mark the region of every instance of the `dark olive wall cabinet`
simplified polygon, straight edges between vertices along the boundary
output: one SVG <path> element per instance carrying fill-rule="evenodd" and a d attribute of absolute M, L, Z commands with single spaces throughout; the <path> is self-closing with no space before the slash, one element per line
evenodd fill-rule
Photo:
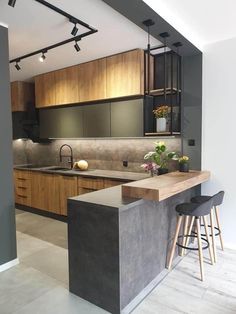
<path fill-rule="evenodd" d="M 40 138 L 70 138 L 83 137 L 83 107 L 77 106 L 78 107 L 56 108 L 44 109 L 40 110 L 39 118 L 40 120 Z"/>
<path fill-rule="evenodd" d="M 137 99 L 135 100 L 129 100 L 109 103 L 89 104 L 83 106 L 79 105 L 71 107 L 57 108 L 40 109 L 39 113 L 40 121 L 40 138 L 79 138 L 86 137 L 84 138 L 94 137 L 92 138 L 101 137 L 143 137 L 143 99 Z"/>
<path fill-rule="evenodd" d="M 110 115 L 110 103 L 106 103 L 104 104 L 99 104 L 84 106 L 83 109 L 83 118 L 84 132 L 83 136 L 86 137 L 109 137 L 110 135 L 111 124 Z"/>
<path fill-rule="evenodd" d="M 131 100 L 111 103 L 111 137 L 143 137 L 143 99 L 138 99 L 136 100 Z"/>

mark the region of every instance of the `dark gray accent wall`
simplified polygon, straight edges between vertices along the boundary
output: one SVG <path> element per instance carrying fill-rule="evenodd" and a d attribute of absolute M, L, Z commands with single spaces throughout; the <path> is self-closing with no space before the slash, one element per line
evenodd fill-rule
<path fill-rule="evenodd" d="M 197 54 L 197 55 L 185 57 L 183 59 L 183 81 L 182 114 L 181 121 L 182 119 L 182 145 L 183 153 L 189 156 L 191 160 L 191 168 L 199 170 L 201 169 L 201 152 L 202 140 L 201 136 L 202 132 L 202 54 Z M 194 140 L 194 146 L 191 146 L 190 140 Z"/>
<path fill-rule="evenodd" d="M 1 172 L 0 181 L 0 265 L 4 264 L 16 258 L 16 239 L 15 216 L 14 208 L 13 185 L 13 165 L 12 142 L 12 124 L 10 100 L 10 84 L 9 69 L 8 32 L 7 28 L 0 26 L 0 100 L 0 145 L 1 149 L 0 160 L 0 174 Z"/>
<path fill-rule="evenodd" d="M 158 40 L 163 42 L 163 38 L 159 36 L 160 33 L 167 32 L 170 34 L 170 38 L 168 40 L 167 44 L 172 50 L 173 48 L 172 44 L 180 41 L 183 45 L 179 53 L 183 56 L 191 55 L 200 53 L 199 49 L 197 48 L 181 34 L 171 25 L 153 10 L 144 2 L 140 0 L 102 0 L 123 15 L 141 28 L 146 31 L 148 29 L 142 23 L 144 20 L 151 19 L 155 22 L 155 25 L 150 28 L 151 35 L 158 39 Z"/>

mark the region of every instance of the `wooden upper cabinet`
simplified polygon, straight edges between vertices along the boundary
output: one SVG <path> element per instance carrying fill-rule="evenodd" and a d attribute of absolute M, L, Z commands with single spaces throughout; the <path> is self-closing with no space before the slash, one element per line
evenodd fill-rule
<path fill-rule="evenodd" d="M 80 101 L 79 92 L 79 67 L 77 66 L 74 66 L 63 69 L 54 72 L 55 86 L 55 104 L 59 105 L 63 105 L 68 104 L 77 103 Z"/>
<path fill-rule="evenodd" d="M 27 111 L 28 107 L 34 105 L 35 102 L 34 85 L 33 83 L 24 82 L 20 81 L 16 81 L 11 83 L 11 100 L 12 110 L 13 112 L 20 111 Z"/>
<path fill-rule="evenodd" d="M 138 95 L 144 95 L 144 53 L 142 49 L 137 49 L 127 52 L 118 54 L 107 58 L 107 99 L 112 98 L 129 96 Z"/>
<path fill-rule="evenodd" d="M 40 75 L 35 78 L 36 108 L 50 107 L 62 105 L 82 103 L 90 101 L 95 101 L 115 98 L 119 97 L 138 96 L 144 94 L 144 50 L 138 49 L 100 59 L 48 73 Z"/>
<path fill-rule="evenodd" d="M 106 58 L 102 59 L 100 59 L 79 65 L 79 72 L 80 98 L 80 102 L 92 101 L 97 100 L 101 100 L 106 99 Z"/>
<path fill-rule="evenodd" d="M 49 72 L 35 77 L 35 89 L 36 107 L 39 108 L 48 107 L 56 105 L 56 91 L 55 76 L 55 72 Z"/>

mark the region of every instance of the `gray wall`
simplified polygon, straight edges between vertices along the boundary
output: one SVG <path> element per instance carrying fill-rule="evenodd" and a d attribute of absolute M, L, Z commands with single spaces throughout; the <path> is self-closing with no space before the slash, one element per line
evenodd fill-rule
<path fill-rule="evenodd" d="M 183 154 L 190 156 L 191 168 L 199 170 L 201 169 L 201 146 L 202 138 L 201 140 L 202 122 L 202 54 L 199 54 L 191 56 L 183 57 L 183 89 L 182 108 L 181 117 L 182 121 L 181 125 L 182 129 L 182 138 Z M 195 140 L 195 146 L 189 146 L 188 141 L 192 139 Z"/>
<path fill-rule="evenodd" d="M 11 117 L 10 94 L 9 62 L 8 64 L 9 57 L 8 46 L 8 30 L 0 25 L 0 100 L 0 143 L 1 147 L 0 162 L 0 174 L 1 172 L 0 181 L 0 265 L 8 262 L 16 258 L 16 236 L 15 221 L 14 208 L 13 185 L 12 169 L 13 165 L 12 154 L 12 124 Z"/>
<path fill-rule="evenodd" d="M 66 143 L 72 146 L 75 160 L 86 159 L 89 163 L 90 168 L 101 169 L 119 170 L 140 172 L 141 170 L 140 165 L 144 162 L 143 158 L 146 153 L 154 150 L 154 141 L 165 141 L 166 144 L 169 151 L 174 151 L 181 152 L 181 139 L 179 138 L 154 138 L 110 139 L 112 138 L 106 139 L 62 139 L 53 141 L 51 144 L 42 144 L 34 143 L 30 140 L 25 141 L 21 140 L 13 141 L 14 161 L 16 165 L 27 163 L 45 165 L 55 165 L 59 164 L 59 150 L 61 145 Z M 122 161 L 127 159 L 130 165 L 126 168 L 123 168 Z M 176 167 L 175 161 L 171 167 Z"/>

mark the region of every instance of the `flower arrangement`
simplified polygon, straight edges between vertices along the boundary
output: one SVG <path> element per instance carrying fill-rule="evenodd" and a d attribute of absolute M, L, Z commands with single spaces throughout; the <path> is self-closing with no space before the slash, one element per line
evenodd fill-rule
<path fill-rule="evenodd" d="M 144 160 L 146 160 L 146 163 L 141 166 L 143 168 L 148 171 L 149 169 L 151 172 L 159 169 L 167 169 L 169 160 L 178 160 L 178 158 L 176 152 L 167 152 L 167 148 L 166 147 L 165 142 L 155 142 L 155 151 L 152 151 L 148 153 L 144 156 Z"/>
<path fill-rule="evenodd" d="M 179 171 L 182 172 L 189 172 L 189 157 L 187 156 L 183 156 L 178 158 L 179 164 Z"/>
<path fill-rule="evenodd" d="M 155 116 L 157 119 L 162 118 L 167 118 L 168 114 L 170 111 L 170 107 L 166 105 L 163 105 L 153 110 L 153 112 Z"/>
<path fill-rule="evenodd" d="M 187 156 L 182 156 L 181 158 L 180 156 L 178 160 L 180 164 L 190 163 L 189 162 L 189 157 Z"/>

